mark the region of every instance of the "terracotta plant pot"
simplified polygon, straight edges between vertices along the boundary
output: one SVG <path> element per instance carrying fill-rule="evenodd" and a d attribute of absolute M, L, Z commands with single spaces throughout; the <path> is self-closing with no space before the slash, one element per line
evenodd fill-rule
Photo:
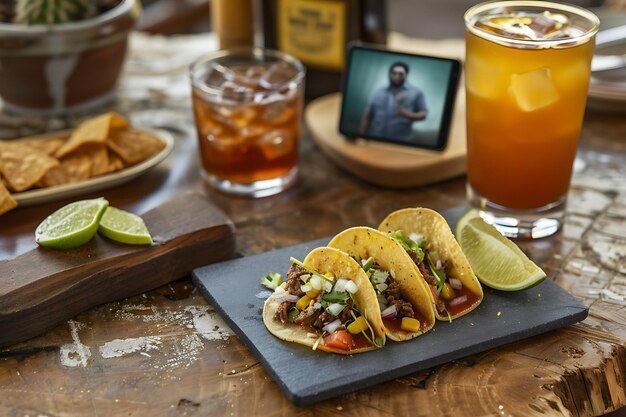
<path fill-rule="evenodd" d="M 31 26 L 7 23 L 0 23 L 0 96 L 3 100 L 2 107 L 7 112 L 24 115 L 53 116 L 89 111 L 113 99 L 115 87 L 125 58 L 129 33 L 133 28 L 140 14 L 140 0 L 123 0 L 118 6 L 92 19 L 83 21 L 51 25 L 35 25 Z"/>

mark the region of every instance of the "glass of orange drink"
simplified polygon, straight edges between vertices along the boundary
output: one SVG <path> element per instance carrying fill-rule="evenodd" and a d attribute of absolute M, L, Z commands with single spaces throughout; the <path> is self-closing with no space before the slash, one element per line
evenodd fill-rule
<path fill-rule="evenodd" d="M 467 141 L 468 199 L 485 220 L 509 237 L 539 238 L 552 235 L 559 230 L 567 196 L 585 108 L 591 64 L 599 21 L 594 14 L 580 7 L 541 1 L 498 1 L 475 5 L 465 13 L 466 39 L 465 82 L 467 101 Z"/>

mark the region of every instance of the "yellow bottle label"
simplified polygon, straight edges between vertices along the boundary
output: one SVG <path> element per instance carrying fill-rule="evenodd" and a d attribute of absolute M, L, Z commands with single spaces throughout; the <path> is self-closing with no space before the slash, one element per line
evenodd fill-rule
<path fill-rule="evenodd" d="M 345 3 L 327 0 L 323 1 L 307 0 L 278 0 L 278 45 L 279 49 L 300 59 L 307 65 L 314 67 L 340 70 L 344 68 L 345 62 L 346 12 Z"/>

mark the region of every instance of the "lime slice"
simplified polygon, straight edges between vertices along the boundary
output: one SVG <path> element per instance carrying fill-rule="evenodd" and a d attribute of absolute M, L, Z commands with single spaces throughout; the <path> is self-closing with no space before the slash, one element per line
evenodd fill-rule
<path fill-rule="evenodd" d="M 521 251 L 518 246 L 498 232 L 493 226 L 488 224 L 481 218 L 476 210 L 471 210 L 459 220 L 456 230 L 456 237 L 474 272 L 482 284 L 492 288 L 505 291 L 514 291 L 526 289 L 538 284 L 546 278 L 546 274 Z"/>
<path fill-rule="evenodd" d="M 148 245 L 152 244 L 152 239 L 141 217 L 129 212 L 112 207 L 108 207 L 101 219 L 98 232 L 110 239 L 121 243 L 143 245 Z"/>
<path fill-rule="evenodd" d="M 103 198 L 77 201 L 69 204 L 59 209 L 47 217 L 37 228 L 35 232 L 35 239 L 38 244 L 42 246 L 58 249 L 68 249 L 77 247 L 83 245 L 93 238 L 97 231 L 100 219 L 108 206 L 108 201 Z"/>

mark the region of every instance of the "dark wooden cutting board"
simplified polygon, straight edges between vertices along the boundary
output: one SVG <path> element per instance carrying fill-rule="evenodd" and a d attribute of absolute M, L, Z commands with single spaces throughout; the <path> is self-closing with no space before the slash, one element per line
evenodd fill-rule
<path fill-rule="evenodd" d="M 184 193 L 142 215 L 154 241 L 152 246 L 138 246 L 119 244 L 98 235 L 87 244 L 79 248 L 71 250 L 58 250 L 40 247 L 12 259 L 0 261 L 0 346 L 5 346 L 31 338 L 67 320 L 80 312 L 99 304 L 135 295 L 189 275 L 193 268 L 231 258 L 235 247 L 234 226 L 228 217 L 199 193 Z"/>

